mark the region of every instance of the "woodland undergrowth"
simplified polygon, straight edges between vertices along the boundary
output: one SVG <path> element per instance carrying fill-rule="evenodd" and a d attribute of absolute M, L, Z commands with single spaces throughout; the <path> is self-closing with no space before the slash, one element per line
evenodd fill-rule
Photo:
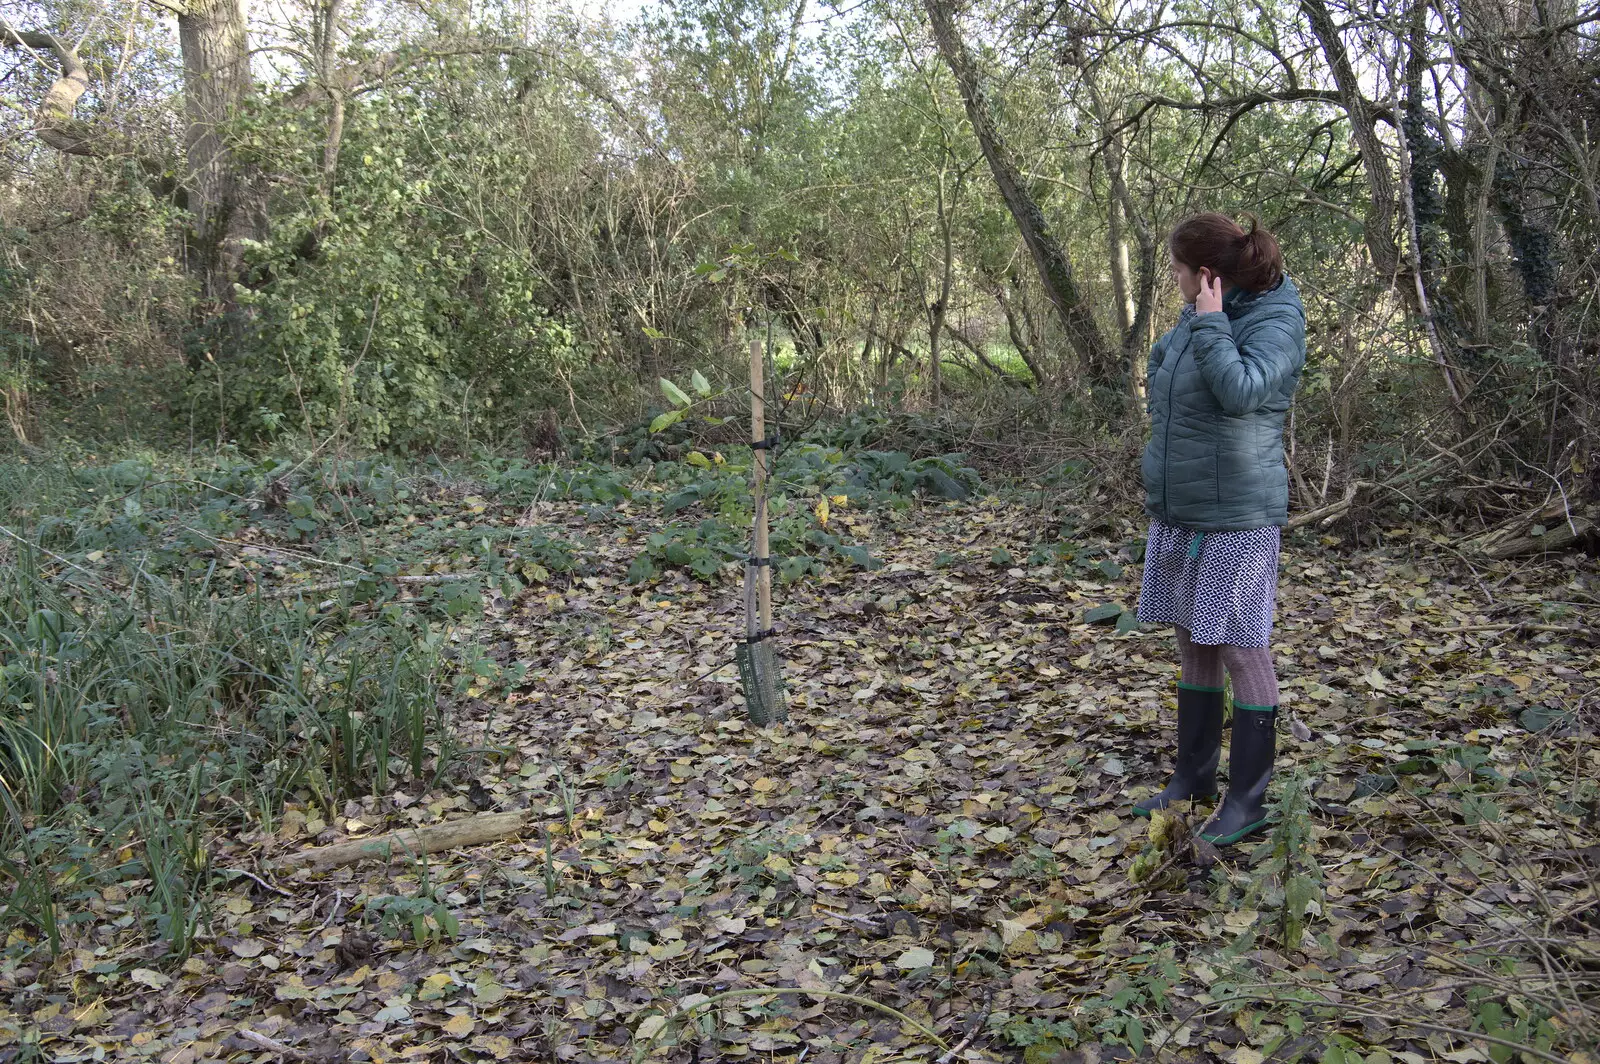
<path fill-rule="evenodd" d="M 1138 510 L 1079 458 L 1027 483 L 999 479 L 949 437 L 908 445 L 877 421 L 820 426 L 781 447 L 772 515 L 780 644 L 794 718 L 766 731 L 745 721 L 731 647 L 740 630 L 750 451 L 701 421 L 595 442 L 558 462 L 488 456 L 433 466 L 372 458 L 37 454 L 0 463 L 0 757 L 4 757 L 0 1054 L 6 1059 L 250 1060 L 265 1050 L 321 1061 L 447 1055 L 462 1059 L 1110 1060 L 1127 1058 L 1394 1062 L 1587 1060 L 1600 1034 L 1600 807 L 1593 564 L 1577 553 L 1500 562 L 1464 556 L 1437 528 L 1396 522 L 1352 542 L 1337 524 L 1287 536 L 1279 617 L 1284 726 L 1271 832 L 1220 854 L 1193 839 L 1204 808 L 1144 823 L 1127 810 L 1168 768 L 1173 670 L 1170 637 L 1133 618 L 1143 535 Z M 523 811 L 528 829 L 496 845 L 316 874 L 276 872 L 273 861 L 300 848 L 499 811 Z"/>

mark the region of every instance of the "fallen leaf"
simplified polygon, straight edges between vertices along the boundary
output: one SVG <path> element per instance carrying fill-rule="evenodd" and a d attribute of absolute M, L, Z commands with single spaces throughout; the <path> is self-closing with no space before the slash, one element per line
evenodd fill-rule
<path fill-rule="evenodd" d="M 934 953 L 928 949 L 920 947 L 914 947 L 903 952 L 899 957 L 896 963 L 899 968 L 913 970 L 931 967 L 934 963 L 936 958 Z"/>

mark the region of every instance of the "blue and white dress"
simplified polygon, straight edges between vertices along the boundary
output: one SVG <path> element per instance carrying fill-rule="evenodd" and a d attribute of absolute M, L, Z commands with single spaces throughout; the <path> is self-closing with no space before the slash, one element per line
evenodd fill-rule
<path fill-rule="evenodd" d="M 1152 520 L 1148 533 L 1138 611 L 1140 621 L 1183 626 L 1195 644 L 1264 647 L 1270 645 L 1274 619 L 1281 529 L 1275 526 L 1244 530 L 1202 533 Z"/>

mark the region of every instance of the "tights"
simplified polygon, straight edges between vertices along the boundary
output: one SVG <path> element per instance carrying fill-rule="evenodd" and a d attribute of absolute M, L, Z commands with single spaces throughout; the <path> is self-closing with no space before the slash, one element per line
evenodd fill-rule
<path fill-rule="evenodd" d="M 1280 703 L 1276 673 L 1270 648 L 1194 644 L 1186 627 L 1178 626 L 1176 630 L 1182 666 L 1182 681 L 1186 684 L 1220 689 L 1223 685 L 1224 668 L 1232 678 L 1234 704 L 1260 707 L 1275 707 Z"/>

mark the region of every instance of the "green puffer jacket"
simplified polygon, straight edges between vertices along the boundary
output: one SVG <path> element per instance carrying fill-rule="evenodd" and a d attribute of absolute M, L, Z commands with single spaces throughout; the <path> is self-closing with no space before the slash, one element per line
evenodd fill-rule
<path fill-rule="evenodd" d="M 1151 352 L 1147 383 L 1152 435 L 1144 453 L 1142 468 L 1148 514 L 1168 524 L 1205 533 L 1286 525 L 1289 494 L 1282 439 L 1284 422 L 1305 361 L 1305 316 L 1297 289 L 1286 275 L 1276 288 L 1259 294 L 1234 289 L 1225 296 L 1223 312 L 1200 315 L 1187 308 L 1176 326 L 1157 341 Z"/>

